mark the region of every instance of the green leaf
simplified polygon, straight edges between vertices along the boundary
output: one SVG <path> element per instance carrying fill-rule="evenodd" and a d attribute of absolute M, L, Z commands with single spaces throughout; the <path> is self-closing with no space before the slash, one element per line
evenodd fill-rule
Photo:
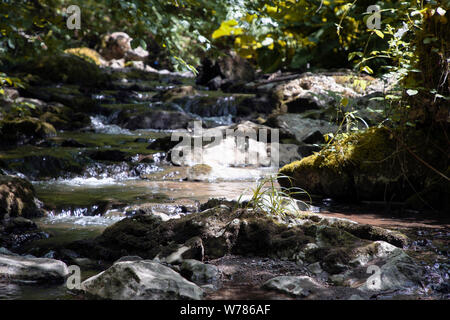
<path fill-rule="evenodd" d="M 348 57 L 348 61 L 352 60 L 355 56 L 362 57 L 363 57 L 363 52 L 352 52 L 350 53 L 349 53 Z"/>
<path fill-rule="evenodd" d="M 409 96 L 413 96 L 417 94 L 418 94 L 418 90 L 410 89 L 409 88 L 406 92 Z"/>
<path fill-rule="evenodd" d="M 347 97 L 344 97 L 341 101 L 341 105 L 345 107 L 348 105 L 349 101 Z"/>
<path fill-rule="evenodd" d="M 375 29 L 372 31 L 374 31 L 376 35 L 383 39 L 384 37 L 383 31 L 382 33 L 380 30 Z"/>
<path fill-rule="evenodd" d="M 369 74 L 373 74 L 373 70 L 368 66 L 365 66 L 361 68 L 361 71 L 363 71 Z"/>
<path fill-rule="evenodd" d="M 147 43 L 142 39 L 141 38 L 140 42 L 139 42 L 141 47 L 145 50 L 147 49 Z"/>

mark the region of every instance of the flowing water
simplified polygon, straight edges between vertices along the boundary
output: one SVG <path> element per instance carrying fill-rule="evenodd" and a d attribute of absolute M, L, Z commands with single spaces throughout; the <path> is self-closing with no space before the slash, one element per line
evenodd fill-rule
<path fill-rule="evenodd" d="M 249 194 L 259 178 L 276 172 L 276 168 L 214 168 L 215 175 L 204 181 L 188 181 L 184 179 L 187 168 L 171 166 L 160 161 L 156 153 L 151 163 L 106 163 L 97 162 L 88 166 L 81 174 L 45 181 L 37 179 L 33 182 L 38 198 L 43 201 L 49 214 L 45 217 L 35 220 L 39 227 L 50 236 L 46 239 L 39 240 L 28 247 L 32 252 L 33 247 L 49 248 L 45 255 L 52 257 L 51 247 L 74 241 L 98 236 L 105 228 L 118 221 L 136 213 L 142 206 L 165 219 L 176 218 L 195 210 L 199 203 L 205 202 L 210 198 L 236 199 L 243 194 Z M 448 282 L 448 251 L 449 223 L 420 216 L 408 218 L 385 212 L 369 204 L 362 208 L 354 206 L 330 206 L 329 202 L 325 201 L 317 205 L 317 210 L 324 214 L 348 218 L 363 223 L 367 223 L 406 231 L 415 241 L 409 249 L 418 256 L 430 255 L 428 260 L 429 276 L 439 277 Z M 108 117 L 97 115 L 91 117 L 92 125 L 90 131 L 66 133 L 59 133 L 57 139 L 73 138 L 88 145 L 93 141 L 105 143 L 106 149 L 114 143 L 126 152 L 141 151 L 135 142 L 139 139 L 150 142 L 159 137 L 162 133 L 154 130 L 141 130 L 131 131 L 109 123 L 115 115 Z M 0 284 L 0 299 L 78 299 L 76 295 L 70 294 L 64 285 L 32 285 L 24 283 L 4 283 Z M 206 115 L 204 119 L 220 124 L 230 124 L 233 105 L 233 99 L 221 98 L 217 105 L 226 106 L 226 110 L 216 115 Z M 100 271 L 86 267 L 82 273 L 83 280 Z M 195 105 L 187 104 L 184 108 L 191 112 Z M 80 147 L 76 152 L 82 153 L 86 148 Z M 35 152 L 34 148 L 25 152 Z"/>

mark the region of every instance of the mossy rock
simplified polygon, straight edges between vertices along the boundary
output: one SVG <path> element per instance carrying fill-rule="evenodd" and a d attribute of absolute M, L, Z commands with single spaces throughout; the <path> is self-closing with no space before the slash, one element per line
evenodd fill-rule
<path fill-rule="evenodd" d="M 188 86 L 182 86 L 171 88 L 161 93 L 156 95 L 154 98 L 158 100 L 162 100 L 168 102 L 188 96 L 193 96 L 197 94 L 197 92 L 192 86 L 186 85 Z"/>
<path fill-rule="evenodd" d="M 77 56 L 81 58 L 90 63 L 93 63 L 99 66 L 103 65 L 103 59 L 100 54 L 96 51 L 92 49 L 86 47 L 83 47 L 79 48 L 73 48 L 67 49 L 63 52 Z"/>
<path fill-rule="evenodd" d="M 95 64 L 87 61 L 79 57 L 72 54 L 56 54 L 58 55 L 46 56 L 37 58 L 33 61 L 28 63 L 28 66 L 23 67 L 26 71 L 37 75 L 43 79 L 53 82 L 60 82 L 70 84 L 81 84 L 85 86 L 98 87 L 104 86 L 109 79 L 107 74 Z"/>
<path fill-rule="evenodd" d="M 36 118 L 28 117 L 22 119 L 12 120 L 8 120 L 0 122 L 2 142 L 2 144 L 24 144 L 32 142 L 38 139 L 42 139 L 56 135 L 56 131 L 54 127 L 50 124 Z"/>
<path fill-rule="evenodd" d="M 29 218 L 42 216 L 43 212 L 36 204 L 35 197 L 35 190 L 31 183 L 24 179 L 11 176 L 0 175 L 0 222 L 6 214 L 10 217 L 20 217 Z"/>
<path fill-rule="evenodd" d="M 80 129 L 89 125 L 91 122 L 90 118 L 86 114 L 73 112 L 73 110 L 67 107 L 61 107 L 62 110 L 58 110 L 55 112 L 50 112 L 48 111 L 42 114 L 40 117 L 41 120 L 51 124 L 58 130 L 73 130 Z"/>
<path fill-rule="evenodd" d="M 33 179 L 58 178 L 72 173 L 77 174 L 81 174 L 84 168 L 91 160 L 79 154 L 77 149 L 72 150 L 68 148 L 44 148 L 30 145 L 26 145 L 0 153 L 0 166 L 10 171 L 16 172 L 20 172 Z"/>
<path fill-rule="evenodd" d="M 280 173 L 292 179 L 280 178 L 279 181 L 282 186 L 288 188 L 293 186 L 303 188 L 312 194 L 343 199 L 374 200 L 403 201 L 414 194 L 416 190 L 421 191 L 428 185 L 430 180 L 434 180 L 439 176 L 430 167 L 446 172 L 448 165 L 446 158 L 439 154 L 443 151 L 432 152 L 428 136 L 433 136 L 434 145 L 448 145 L 442 132 L 437 131 L 435 134 L 416 129 L 403 131 L 384 127 L 377 128 L 373 127 L 365 131 L 344 135 L 329 146 L 317 153 L 287 165 L 280 169 Z M 424 166 L 418 158 L 426 162 L 428 166 Z"/>

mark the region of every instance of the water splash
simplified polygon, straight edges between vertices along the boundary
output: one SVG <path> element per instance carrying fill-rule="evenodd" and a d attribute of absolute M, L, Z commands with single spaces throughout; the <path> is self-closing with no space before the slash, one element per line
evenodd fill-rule
<path fill-rule="evenodd" d="M 97 116 L 93 116 L 89 117 L 91 118 L 92 127 L 96 133 L 114 134 L 118 134 L 133 135 L 133 134 L 130 130 L 122 128 L 121 127 L 117 125 L 109 124 L 109 120 L 107 117 L 100 115 L 95 115 Z"/>

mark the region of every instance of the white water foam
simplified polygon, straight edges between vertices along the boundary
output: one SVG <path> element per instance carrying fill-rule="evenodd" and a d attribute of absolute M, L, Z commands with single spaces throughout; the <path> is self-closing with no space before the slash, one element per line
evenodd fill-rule
<path fill-rule="evenodd" d="M 105 116 L 98 115 L 96 116 L 90 116 L 91 120 L 92 126 L 96 133 L 116 134 L 120 134 L 131 135 L 133 134 L 130 130 L 119 127 L 121 126 L 115 125 L 107 124 L 108 120 Z"/>
<path fill-rule="evenodd" d="M 81 227 L 90 226 L 108 226 L 121 220 L 125 218 L 125 216 L 117 215 L 109 215 L 108 212 L 104 215 L 86 216 L 83 214 L 88 210 L 80 208 L 75 210 L 62 210 L 60 213 L 56 214 L 53 212 L 49 212 L 48 216 L 45 219 L 48 224 L 71 224 L 75 226 L 83 226 Z"/>

